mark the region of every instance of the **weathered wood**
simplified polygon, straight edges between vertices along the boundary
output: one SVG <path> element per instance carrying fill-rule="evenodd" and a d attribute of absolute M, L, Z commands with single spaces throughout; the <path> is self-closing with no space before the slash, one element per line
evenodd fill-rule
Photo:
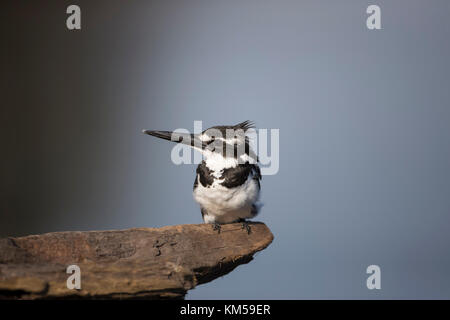
<path fill-rule="evenodd" d="M 15 238 L 0 239 L 0 298 L 25 299 L 47 299 L 70 298 L 93 299 L 172 299 L 183 298 L 187 291 L 202 283 L 208 282 L 233 270 L 236 266 L 251 261 L 254 254 L 268 246 L 273 241 L 273 235 L 264 223 L 251 223 L 251 233 L 247 234 L 240 224 L 231 224 L 223 225 L 220 234 L 207 224 L 193 225 L 179 225 L 160 228 L 145 228 L 111 231 L 59 232 Z M 67 289 L 66 282 L 70 275 L 66 273 L 66 267 L 73 264 L 79 265 L 81 272 L 81 290 Z"/>

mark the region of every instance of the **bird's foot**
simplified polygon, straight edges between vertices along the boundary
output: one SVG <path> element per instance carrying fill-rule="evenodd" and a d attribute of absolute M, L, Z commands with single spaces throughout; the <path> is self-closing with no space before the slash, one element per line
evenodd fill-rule
<path fill-rule="evenodd" d="M 216 221 L 213 225 L 213 229 L 214 231 L 218 231 L 218 234 L 220 234 L 221 230 L 221 225 L 218 223 Z"/>
<path fill-rule="evenodd" d="M 250 234 L 251 232 L 251 228 L 248 221 L 244 220 L 242 222 L 242 229 L 246 229 L 247 233 Z"/>

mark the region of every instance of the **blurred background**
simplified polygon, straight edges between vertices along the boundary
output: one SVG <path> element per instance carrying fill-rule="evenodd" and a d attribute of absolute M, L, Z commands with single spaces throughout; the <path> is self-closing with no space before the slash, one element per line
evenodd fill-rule
<path fill-rule="evenodd" d="M 450 2 L 445 0 L 351 1 L 252 0 L 52 1 L 11 1 L 2 5 L 1 96 L 0 237 L 72 230 L 101 230 L 159 226 L 202 222 L 198 206 L 191 197 L 196 165 L 174 165 L 169 158 L 173 144 L 141 134 L 141 129 L 170 130 L 181 128 L 193 130 L 193 120 L 202 120 L 204 127 L 253 120 L 260 128 L 280 128 L 280 169 L 277 175 L 263 177 L 261 201 L 265 204 L 257 219 L 269 225 L 276 239 L 270 247 L 258 254 L 252 262 L 219 279 L 188 292 L 187 299 L 273 299 L 336 298 L 341 299 L 450 298 L 450 86 Z M 81 6 L 81 31 L 69 31 L 66 27 L 66 9 L 71 3 Z M 381 290 L 366 289 L 366 268 L 373 263 L 381 267 Z M 382 30 L 368 30 L 366 8 L 371 4 L 380 5 Z"/>

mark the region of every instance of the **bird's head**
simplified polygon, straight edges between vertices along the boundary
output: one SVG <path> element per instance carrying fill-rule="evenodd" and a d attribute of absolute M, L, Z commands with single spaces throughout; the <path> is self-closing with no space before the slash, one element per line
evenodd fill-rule
<path fill-rule="evenodd" d="M 190 146 L 202 153 L 206 159 L 213 157 L 234 158 L 240 161 L 244 162 L 248 161 L 253 162 L 257 162 L 257 156 L 250 147 L 248 135 L 248 130 L 255 127 L 251 121 L 245 121 L 236 125 L 222 126 L 214 126 L 198 134 L 184 133 L 173 131 L 165 131 L 143 130 L 143 133 L 163 139 Z"/>

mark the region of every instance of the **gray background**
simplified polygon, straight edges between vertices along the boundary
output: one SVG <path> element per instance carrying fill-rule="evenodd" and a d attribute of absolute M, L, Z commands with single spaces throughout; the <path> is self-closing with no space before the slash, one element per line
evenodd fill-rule
<path fill-rule="evenodd" d="M 280 128 L 280 172 L 262 179 L 264 208 L 257 220 L 264 221 L 275 235 L 275 242 L 247 265 L 239 267 L 229 275 L 191 291 L 186 298 L 450 298 L 449 216 L 450 212 L 450 40 L 450 1 L 305 1 L 295 0 L 187 1 L 163 0 L 159 1 L 12 1 L 2 6 L 2 52 L 0 236 L 14 236 L 64 230 L 122 229 L 202 222 L 200 212 L 191 195 L 195 165 L 175 166 L 170 160 L 171 144 L 139 133 L 142 128 L 166 130 L 181 128 L 193 129 L 193 120 L 203 120 L 204 125 L 233 124 L 250 118 L 261 128 Z M 67 31 L 65 8 L 74 2 L 82 8 L 82 31 Z M 367 5 L 378 4 L 382 10 L 382 31 L 369 31 L 365 25 Z M 369 291 L 365 286 L 367 265 L 378 264 L 382 272 L 382 289 Z"/>

